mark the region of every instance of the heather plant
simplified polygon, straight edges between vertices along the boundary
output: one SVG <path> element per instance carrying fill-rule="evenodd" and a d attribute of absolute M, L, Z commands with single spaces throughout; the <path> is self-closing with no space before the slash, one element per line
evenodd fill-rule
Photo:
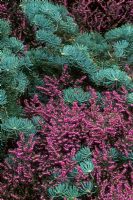
<path fill-rule="evenodd" d="M 107 1 L 99 0 L 73 0 L 75 1 L 67 0 L 53 0 L 53 2 L 59 3 L 67 7 L 67 8 L 72 16 L 73 16 L 80 27 L 81 31 L 85 30 L 88 31 L 96 31 L 105 33 L 108 30 L 119 27 L 124 24 L 128 22 L 133 23 L 133 4 L 132 0 L 105 0 Z"/>
<path fill-rule="evenodd" d="M 0 186 L 1 198 L 12 199 L 48 199 L 52 198 L 57 199 L 74 199 L 79 198 L 100 199 L 119 199 L 118 193 L 122 199 L 131 200 L 133 196 L 132 189 L 132 152 L 133 128 L 132 130 L 133 118 L 132 112 L 128 107 L 126 100 L 127 92 L 124 88 L 120 88 L 119 92 L 111 91 L 102 92 L 101 101 L 103 105 L 99 104 L 96 100 L 98 96 L 96 91 L 90 87 L 84 87 L 84 93 L 89 92 L 90 95 L 88 99 L 89 103 L 83 102 L 80 105 L 77 100 L 70 104 L 64 101 L 64 89 L 69 88 L 70 84 L 78 88 L 82 87 L 85 77 L 77 80 L 72 80 L 65 66 L 62 76 L 58 77 L 54 77 L 45 76 L 44 81 L 44 86 L 37 86 L 38 91 L 42 92 L 42 96 L 36 94 L 33 99 L 25 101 L 25 111 L 28 117 L 32 119 L 36 117 L 35 121 L 39 124 L 39 128 L 37 134 L 33 135 L 25 142 L 24 134 L 20 134 L 20 138 L 15 149 L 9 151 L 9 156 L 1 165 Z M 48 96 L 48 102 L 45 104 L 40 100 Z"/>
<path fill-rule="evenodd" d="M 40 155 L 43 154 L 39 150 L 38 142 L 36 141 L 40 138 L 35 138 L 35 135 L 31 135 L 25 144 L 25 139 L 23 133 L 20 136 L 20 141 L 17 142 L 17 148 L 9 151 L 9 155 L 5 162 L 6 163 L 1 164 L 1 171 L 3 175 L 1 173 L 0 186 L 1 186 L 0 190 L 0 194 L 2 198 L 11 199 L 9 198 L 20 199 L 26 199 L 28 198 L 33 199 L 38 198 L 49 199 L 51 196 L 53 199 L 64 198 L 70 199 L 74 200 L 77 197 L 84 195 L 88 193 L 94 192 L 94 185 L 90 177 L 89 181 L 85 181 L 85 180 L 93 170 L 94 168 L 93 164 L 91 160 L 91 153 L 89 148 L 87 147 L 80 149 L 75 155 L 72 151 L 71 160 L 66 157 L 65 160 L 58 159 L 58 165 L 56 159 L 54 165 L 55 163 L 56 168 L 52 170 L 52 166 L 50 167 L 50 162 L 49 165 L 50 169 L 46 167 L 42 172 L 41 166 L 43 163 L 43 167 L 48 164 L 48 159 L 46 163 L 46 160 L 47 155 Z M 78 183 L 76 187 L 75 182 L 74 182 L 76 178 L 80 180 L 79 185 Z M 6 190 L 3 192 L 3 188 Z M 45 161 L 42 160 L 45 158 Z M 37 167 L 38 164 L 39 170 Z M 36 149 L 38 152 L 37 154 Z"/>
<path fill-rule="evenodd" d="M 94 171 L 93 176 L 95 177 L 95 181 L 99 187 L 99 198 L 113 198 L 113 191 L 117 197 L 118 190 L 125 199 L 132 198 L 132 144 L 132 125 L 133 121 L 132 112 L 128 108 L 126 102 L 126 98 L 127 92 L 123 89 L 120 94 L 114 91 L 110 92 L 103 92 L 103 98 L 101 99 L 103 102 L 102 106 L 97 104 L 96 98 L 98 98 L 97 94 L 94 90 L 90 88 L 89 93 L 91 94 L 91 98 L 88 97 L 89 105 L 85 104 L 79 105 L 74 102 L 72 106 L 68 108 L 73 110 L 73 117 L 71 116 L 72 112 L 69 112 L 69 116 L 70 117 L 66 118 L 66 109 L 64 109 L 64 119 L 68 126 L 72 123 L 72 127 L 75 127 L 76 135 L 73 145 L 81 144 L 78 146 L 84 145 L 88 145 L 91 149 L 94 160 Z M 63 77 L 59 80 L 46 77 L 44 78 L 45 87 L 36 87 L 40 90 L 46 95 L 50 96 L 53 100 L 47 108 L 47 110 L 57 96 L 60 96 L 61 100 L 61 104 L 59 104 L 57 97 L 57 103 L 52 109 L 52 113 L 58 103 L 60 109 L 62 104 L 63 90 L 62 85 Z M 40 106 L 36 96 L 34 105 L 34 99 L 31 104 L 27 104 L 26 110 L 29 114 L 34 115 L 38 115 L 40 110 L 41 104 Z M 113 155 L 110 154 L 113 148 L 119 152 L 116 159 L 121 160 L 121 155 L 125 155 L 123 157 L 124 162 L 115 162 Z M 68 139 L 70 132 L 69 130 L 69 134 L 66 136 L 65 140 L 64 149 L 66 146 L 66 152 L 72 148 L 72 144 L 69 145 Z M 61 114 L 57 115 L 57 110 L 56 110 L 54 120 L 52 124 L 56 125 L 55 123 Z M 74 85 L 82 83 L 83 79 L 82 81 L 78 80 Z M 61 123 L 60 118 L 58 123 L 59 129 L 60 130 Z M 116 188 L 118 178 L 119 177 L 120 184 Z M 63 75 L 66 79 L 69 83 L 68 76 Z M 106 184 L 111 181 L 111 186 Z M 44 112 L 42 112 L 41 117 L 44 116 Z M 80 115 L 79 122 L 77 114 Z M 37 107 L 33 106 L 38 104 L 38 112 Z M 74 132 L 73 132 L 71 140 L 74 136 Z M 63 104 L 65 107 L 70 105 Z M 107 187 L 109 192 L 106 194 Z M 53 119 L 52 115 L 49 119 Z M 55 145 L 55 149 L 59 149 Z M 63 114 L 63 111 L 59 112 Z M 48 117 L 47 113 L 45 117 Z M 83 111 L 80 113 L 81 109 Z M 55 91 L 55 93 L 51 91 Z M 50 129 L 51 131 L 54 129 Z M 104 188 L 102 191 L 102 187 Z M 72 120 L 74 123 L 73 125 Z"/>

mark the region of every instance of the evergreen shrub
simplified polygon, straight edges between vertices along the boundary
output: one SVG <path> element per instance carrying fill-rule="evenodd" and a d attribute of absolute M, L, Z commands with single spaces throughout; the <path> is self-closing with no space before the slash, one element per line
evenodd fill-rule
<path fill-rule="evenodd" d="M 1 142 L 0 146 L 1 152 L 3 147 L 9 138 L 10 139 L 15 139 L 19 131 L 23 131 L 27 133 L 29 133 L 33 131 L 35 132 L 35 130 L 34 126 L 31 122 L 31 121 L 27 119 L 23 119 L 23 112 L 22 107 L 19 102 L 20 97 L 23 95 L 30 82 L 26 74 L 27 69 L 30 65 L 25 65 L 25 55 L 24 46 L 22 42 L 14 37 L 11 36 L 11 26 L 6 20 L 0 19 L 0 74 L 0 127 L 1 125 L 0 132 L 0 142 Z"/>
<path fill-rule="evenodd" d="M 126 24 L 119 27 L 106 32 L 103 37 L 99 32 L 91 32 L 89 33 L 85 32 L 81 34 L 78 27 L 73 20 L 73 18 L 69 16 L 66 8 L 60 5 L 55 5 L 45 0 L 43 1 L 28 1 L 24 0 L 22 4 L 23 10 L 29 21 L 32 26 L 33 24 L 36 34 L 36 39 L 39 43 L 37 48 L 29 50 L 27 53 L 33 65 L 37 68 L 47 72 L 56 73 L 61 69 L 64 64 L 68 64 L 72 68 L 80 69 L 82 71 L 87 74 L 93 85 L 104 88 L 109 89 L 117 89 L 122 86 L 126 86 L 127 90 L 132 91 L 133 87 L 132 76 L 130 76 L 132 72 L 132 66 L 133 62 L 132 58 L 133 34 L 133 24 Z M 126 65 L 129 65 L 130 72 L 129 75 L 126 71 Z"/>

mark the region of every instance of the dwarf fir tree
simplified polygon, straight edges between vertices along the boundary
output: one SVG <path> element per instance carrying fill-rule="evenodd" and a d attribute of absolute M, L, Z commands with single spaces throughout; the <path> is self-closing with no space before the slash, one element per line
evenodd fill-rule
<path fill-rule="evenodd" d="M 64 64 L 68 64 L 71 67 L 76 67 L 87 73 L 89 78 L 94 85 L 107 88 L 108 89 L 116 89 L 124 85 L 129 91 L 133 89 L 133 84 L 132 79 L 125 71 L 125 64 L 132 64 L 133 42 L 133 25 L 127 24 L 109 31 L 103 36 L 99 33 L 95 32 L 85 33 L 80 33 L 78 28 L 73 19 L 73 18 L 68 15 L 68 12 L 65 7 L 51 3 L 50 1 L 44 0 L 32 0 L 30 1 L 24 0 L 21 6 L 30 23 L 34 26 L 36 39 L 38 42 L 38 48 L 32 49 L 28 52 L 28 56 L 31 58 L 32 62 L 35 67 L 43 69 L 45 71 L 52 71 L 53 67 L 55 67 L 56 71 L 61 68 Z"/>
<path fill-rule="evenodd" d="M 0 99 L 1 111 L 0 118 L 3 119 L 8 117 L 9 116 L 19 113 L 20 108 L 17 104 L 17 100 L 24 91 L 28 84 L 28 80 L 26 76 L 23 72 L 21 58 L 23 54 L 24 50 L 24 47 L 22 43 L 14 37 L 10 37 L 11 31 L 10 24 L 6 21 L 1 19 L 0 22 L 0 58 L 1 62 L 0 64 L 1 80 Z"/>
<path fill-rule="evenodd" d="M 34 126 L 31 122 L 31 121 L 27 119 L 23 119 L 22 113 L 22 109 L 19 103 L 19 99 L 24 92 L 27 87 L 29 83 L 29 81 L 25 72 L 24 65 L 25 67 L 24 57 L 25 59 L 24 47 L 21 41 L 17 40 L 15 37 L 11 37 L 11 28 L 9 22 L 6 21 L 2 19 L 0 19 L 0 72 L 0 126 L 1 124 L 0 133 L 0 149 L 2 148 L 3 149 L 6 142 L 9 138 L 15 139 L 17 135 L 20 131 L 22 131 L 26 133 L 35 132 L 35 130 Z"/>

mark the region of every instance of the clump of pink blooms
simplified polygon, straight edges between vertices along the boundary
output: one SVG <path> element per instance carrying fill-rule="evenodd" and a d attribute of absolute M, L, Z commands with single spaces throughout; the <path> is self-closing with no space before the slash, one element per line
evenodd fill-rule
<path fill-rule="evenodd" d="M 7 5 L 2 3 L 0 5 L 0 11 L 1 13 L 7 11 Z"/>
<path fill-rule="evenodd" d="M 122 25 L 128 22 L 133 24 L 133 1 L 131 0 L 105 0 L 107 1 L 101 0 L 73 0 L 75 1 L 67 0 L 53 0 L 54 2 L 59 3 L 60 3 L 66 6 L 70 12 L 75 18 L 75 19 L 79 24 L 81 28 L 81 29 L 86 30 L 84 29 L 90 30 L 104 32 L 111 29 Z"/>
<path fill-rule="evenodd" d="M 89 86 L 85 86 L 84 90 L 90 92 L 92 99 L 88 99 L 89 104 L 84 103 L 80 105 L 75 101 L 72 106 L 64 102 L 63 97 L 63 89 L 72 84 L 76 87 L 82 86 L 85 77 L 77 80 L 72 80 L 65 65 L 62 75 L 59 78 L 46 76 L 44 78 L 44 86 L 37 86 L 37 88 L 42 94 L 41 98 L 50 97 L 47 103 L 43 104 L 37 94 L 30 100 L 25 100 L 25 112 L 29 118 L 36 117 L 40 117 L 39 124 L 40 127 L 36 135 L 31 134 L 28 140 L 21 132 L 16 148 L 9 151 L 9 156 L 4 162 L 0 164 L 1 168 L 0 175 L 0 192 L 1 200 L 8 199 L 20 200 L 35 199 L 46 200 L 50 199 L 47 193 L 48 188 L 68 180 L 68 173 L 72 172 L 75 166 L 75 162 L 72 159 L 77 151 L 83 146 L 87 146 L 91 149 L 94 167 L 94 170 L 91 175 L 84 175 L 79 169 L 79 173 L 75 178 L 74 183 L 77 185 L 83 180 L 89 181 L 92 176 L 97 187 L 97 192 L 91 196 L 86 197 L 86 199 L 95 200 L 111 200 L 115 199 L 122 200 L 129 200 L 133 199 L 132 181 L 133 179 L 133 166 L 131 161 L 127 161 L 126 163 L 119 164 L 113 160 L 109 154 L 110 148 L 115 148 L 126 155 L 131 151 L 133 139 L 133 115 L 131 110 L 129 109 L 125 99 L 126 95 L 126 91 L 123 87 L 118 93 L 115 91 L 109 91 L 103 92 L 102 104 L 98 104 L 97 99 L 97 94 L 95 90 Z"/>

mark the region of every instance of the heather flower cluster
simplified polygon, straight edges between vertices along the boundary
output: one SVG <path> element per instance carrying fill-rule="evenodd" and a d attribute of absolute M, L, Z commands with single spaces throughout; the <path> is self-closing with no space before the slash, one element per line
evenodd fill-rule
<path fill-rule="evenodd" d="M 122 162 L 118 162 L 114 160 L 110 153 L 111 147 L 116 149 L 127 157 L 132 154 L 133 130 L 133 117 L 132 112 L 128 107 L 126 103 L 126 90 L 122 87 L 119 92 L 113 91 L 109 91 L 103 92 L 101 101 L 98 104 L 97 97 L 97 92 L 89 86 L 85 87 L 84 90 L 90 92 L 91 96 L 88 100 L 90 104 L 84 103 L 80 106 L 77 101 L 70 105 L 64 102 L 63 95 L 63 90 L 72 85 L 75 87 L 79 87 L 84 83 L 85 77 L 77 80 L 72 80 L 67 70 L 67 66 L 65 66 L 63 73 L 59 78 L 46 76 L 44 78 L 44 86 L 37 86 L 39 93 L 34 95 L 33 99 L 25 101 L 25 113 L 30 118 L 39 117 L 38 123 L 40 127 L 36 135 L 31 134 L 30 138 L 28 140 L 21 134 L 16 148 L 9 151 L 9 157 L 1 164 L 0 179 L 0 191 L 1 199 L 12 199 L 16 200 L 29 199 L 39 199 L 46 200 L 50 199 L 47 192 L 48 188 L 68 180 L 68 174 L 71 173 L 75 166 L 75 161 L 72 159 L 77 151 L 83 146 L 87 146 L 91 149 L 94 168 L 91 174 L 84 175 L 82 169 L 78 168 L 78 174 L 75 176 L 74 181 L 77 186 L 80 184 L 81 180 L 86 181 L 94 180 L 97 189 L 94 194 L 89 194 L 86 199 L 110 200 L 115 199 L 120 199 L 129 200 L 133 199 L 132 185 L 133 175 L 133 170 L 132 159 L 127 159 Z M 49 99 L 45 105 L 42 100 L 47 97 Z"/>
<path fill-rule="evenodd" d="M 133 23 L 133 1 L 131 0 L 109 0 L 105 1 L 101 0 L 77 0 L 73 1 L 65 0 L 54 0 L 54 2 L 60 3 L 66 6 L 72 15 L 74 16 L 76 21 L 77 21 L 81 28 L 81 30 L 90 30 L 104 32 L 112 28 L 118 27 L 119 26 L 127 22 L 132 23 Z"/>

